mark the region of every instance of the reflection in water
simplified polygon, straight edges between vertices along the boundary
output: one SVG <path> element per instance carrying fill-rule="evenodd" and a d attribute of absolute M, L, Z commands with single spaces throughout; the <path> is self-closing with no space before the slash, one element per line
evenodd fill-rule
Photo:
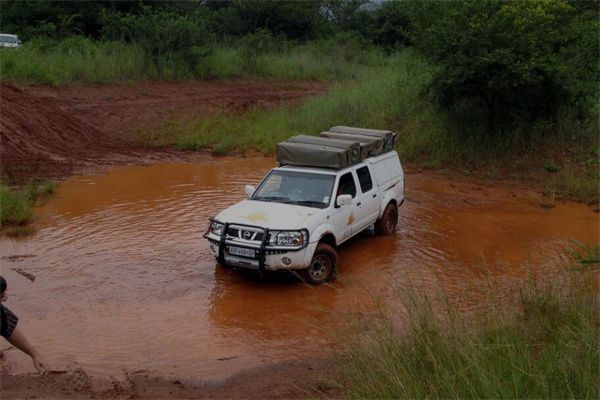
<path fill-rule="evenodd" d="M 55 197 L 37 212 L 38 232 L 32 237 L 16 240 L 0 238 L 2 272 L 9 280 L 9 306 L 21 316 L 22 327 L 55 367 L 77 362 L 92 373 L 107 374 L 126 369 L 203 378 L 223 376 L 244 368 L 282 359 L 322 353 L 330 344 L 331 329 L 373 298 L 393 302 L 400 287 L 413 286 L 432 293 L 443 292 L 461 298 L 465 282 L 475 282 L 483 272 L 499 277 L 520 277 L 532 272 L 544 272 L 560 261 L 560 250 L 573 238 L 590 244 L 598 243 L 598 216 L 582 205 L 560 204 L 548 211 L 517 197 L 507 189 L 454 188 L 439 177 L 415 174 L 407 178 L 407 201 L 401 209 L 398 235 L 391 237 L 374 236 L 372 230 L 363 233 L 340 248 L 340 279 L 332 285 L 310 287 L 285 274 L 274 274 L 261 281 L 254 274 L 222 269 L 215 263 L 202 236 L 208 219 L 221 209 L 242 199 L 244 184 L 256 184 L 274 163 L 269 159 L 214 158 L 200 164 L 170 164 L 117 168 L 105 175 L 76 177 L 60 184 Z M 8 363 L 19 372 L 32 370 L 28 360 L 17 352 L 8 352 Z M 32 284 L 11 269 L 20 268 L 37 276 Z M 24 254 L 32 257 L 8 258 Z"/>

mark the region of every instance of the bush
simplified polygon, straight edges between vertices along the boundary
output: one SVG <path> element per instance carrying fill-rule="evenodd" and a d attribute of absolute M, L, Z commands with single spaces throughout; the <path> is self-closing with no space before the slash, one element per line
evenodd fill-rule
<path fill-rule="evenodd" d="M 438 14 L 438 20 L 422 33 L 421 47 L 441 66 L 431 85 L 431 92 L 437 104 L 451 110 L 462 107 L 485 109 L 489 131 L 495 132 L 518 123 L 525 126 L 533 119 L 552 120 L 562 107 L 576 107 L 580 113 L 588 112 L 590 104 L 587 100 L 596 93 L 598 82 L 595 72 L 598 54 L 598 11 L 579 10 L 563 0 L 533 1 L 525 2 L 513 0 L 504 2 L 494 1 L 466 1 L 447 3 L 444 13 Z"/>
<path fill-rule="evenodd" d="M 140 47 L 151 60 L 159 71 L 176 77 L 182 74 L 177 69 L 184 65 L 190 78 L 202 73 L 202 69 L 198 68 L 213 51 L 214 43 L 214 34 L 210 31 L 208 19 L 199 12 L 188 15 L 180 15 L 174 12 L 164 11 L 157 11 L 147 8 L 140 15 L 122 14 L 106 14 L 106 24 L 103 29 L 103 37 L 113 40 L 123 40 L 135 44 Z"/>

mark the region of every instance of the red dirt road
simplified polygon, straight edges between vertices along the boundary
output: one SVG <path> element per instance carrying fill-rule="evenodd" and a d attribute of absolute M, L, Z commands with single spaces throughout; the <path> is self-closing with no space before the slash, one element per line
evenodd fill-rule
<path fill-rule="evenodd" d="M 307 97 L 323 93 L 327 87 L 326 83 L 311 81 L 267 81 L 164 82 L 144 82 L 126 85 L 101 85 L 54 88 L 49 86 L 25 87 L 4 83 L 0 84 L 0 168 L 4 176 L 11 180 L 20 180 L 38 177 L 60 177 L 81 171 L 118 163 L 142 163 L 148 160 L 186 158 L 186 153 L 163 149 L 147 148 L 133 142 L 132 132 L 137 128 L 154 125 L 173 115 L 209 114 L 222 109 L 242 111 L 255 106 L 272 106 L 298 103 Z"/>

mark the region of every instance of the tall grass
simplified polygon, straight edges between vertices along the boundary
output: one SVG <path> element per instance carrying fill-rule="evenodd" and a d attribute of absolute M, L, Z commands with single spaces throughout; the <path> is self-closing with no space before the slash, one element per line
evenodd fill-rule
<path fill-rule="evenodd" d="M 465 316 L 456 306 L 446 305 L 446 318 L 439 318 L 439 305 L 432 300 L 415 297 L 407 303 L 409 327 L 404 334 L 398 334 L 389 317 L 374 321 L 372 330 L 348 342 L 338 361 L 341 371 L 340 385 L 346 388 L 346 396 L 352 398 L 587 398 L 600 398 L 600 321 L 596 299 L 596 286 L 593 272 L 573 273 L 568 279 L 544 285 L 531 282 L 525 283 L 518 289 L 514 303 L 502 306 L 488 302 L 476 315 Z"/>
<path fill-rule="evenodd" d="M 259 51 L 242 41 L 229 43 L 218 46 L 208 55 L 195 59 L 187 59 L 166 54 L 158 63 L 138 45 L 112 41 L 94 41 L 80 37 L 72 37 L 61 42 L 41 38 L 30 41 L 15 49 L 0 49 L 0 75 L 2 80 L 10 80 L 27 83 L 61 85 L 81 83 L 109 83 L 147 79 L 185 80 L 215 78 L 343 79 L 356 78 L 366 67 L 383 64 L 386 58 L 380 50 L 362 45 L 350 39 L 344 42 L 339 39 L 317 41 L 305 44 L 286 42 L 281 46 Z"/>
<path fill-rule="evenodd" d="M 35 203 L 43 200 L 54 193 L 56 185 L 52 182 L 34 182 L 19 188 L 13 188 L 0 184 L 0 225 L 22 225 L 29 221 L 33 215 L 33 211 L 32 207 Z"/>
<path fill-rule="evenodd" d="M 0 222 L 2 225 L 11 224 L 22 224 L 28 221 L 32 217 L 33 213 L 27 194 L 21 191 L 14 191 L 3 185 L 0 185 Z"/>
<path fill-rule="evenodd" d="M 26 83 L 61 85 L 72 83 L 89 82 L 107 83 L 117 81 L 137 80 L 143 78 L 157 76 L 156 72 L 148 62 L 142 51 L 138 47 L 117 42 L 93 42 L 87 39 L 79 38 L 71 38 L 61 42 L 40 39 L 29 42 L 16 49 L 0 49 L 0 75 L 2 80 L 11 80 Z"/>

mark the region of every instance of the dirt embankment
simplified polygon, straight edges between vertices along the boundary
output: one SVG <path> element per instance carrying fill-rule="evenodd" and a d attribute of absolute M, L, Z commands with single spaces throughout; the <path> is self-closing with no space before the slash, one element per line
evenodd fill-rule
<path fill-rule="evenodd" d="M 176 152 L 171 149 L 148 148 L 136 142 L 131 132 L 137 129 L 154 125 L 173 115 L 209 114 L 222 109 L 241 111 L 256 106 L 270 106 L 299 102 L 307 97 L 323 93 L 327 87 L 326 83 L 297 81 L 288 82 L 274 81 L 217 81 L 213 82 L 144 82 L 128 85 L 101 85 L 55 88 L 46 86 L 26 87 L 4 83 L 0 87 L 0 138 L 1 142 L 0 165 L 3 177 L 16 181 L 38 177 L 61 177 L 80 171 L 118 163 L 138 163 L 161 159 L 188 158 L 190 153 Z"/>

